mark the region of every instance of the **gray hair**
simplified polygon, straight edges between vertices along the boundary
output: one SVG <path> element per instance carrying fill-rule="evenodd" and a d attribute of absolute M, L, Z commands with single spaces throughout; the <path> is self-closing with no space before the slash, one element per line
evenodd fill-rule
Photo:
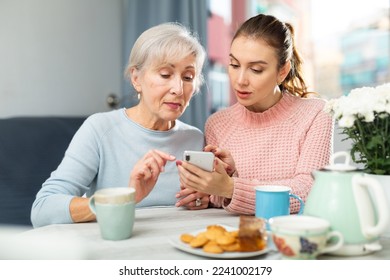
<path fill-rule="evenodd" d="M 131 69 L 135 68 L 140 71 L 152 65 L 159 65 L 167 62 L 179 60 L 186 57 L 191 54 L 195 56 L 196 62 L 195 88 L 197 92 L 204 81 L 202 70 L 206 55 L 204 48 L 200 43 L 197 36 L 189 31 L 186 27 L 178 23 L 173 23 L 171 22 L 158 25 L 144 31 L 138 38 L 134 44 L 130 54 L 128 63 L 124 73 L 126 78 L 130 80 L 131 76 Z"/>

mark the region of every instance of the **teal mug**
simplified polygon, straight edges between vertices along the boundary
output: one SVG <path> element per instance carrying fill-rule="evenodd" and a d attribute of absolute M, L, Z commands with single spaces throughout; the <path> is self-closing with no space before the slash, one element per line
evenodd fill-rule
<path fill-rule="evenodd" d="M 298 200 L 300 204 L 299 214 L 302 214 L 304 209 L 304 203 L 300 197 L 296 195 L 291 193 L 291 188 L 286 186 L 272 185 L 266 185 L 264 186 L 257 186 L 255 189 L 256 193 L 255 208 L 255 216 L 259 218 L 263 218 L 267 220 L 267 230 L 271 230 L 268 223 L 268 219 L 278 216 L 290 215 L 290 199 L 291 197 Z"/>
<path fill-rule="evenodd" d="M 89 201 L 89 206 L 91 210 L 95 215 L 99 226 L 102 238 L 108 240 L 122 240 L 130 238 L 132 235 L 135 217 L 135 189 L 125 187 L 127 188 L 107 188 L 99 190 L 92 195 Z"/>

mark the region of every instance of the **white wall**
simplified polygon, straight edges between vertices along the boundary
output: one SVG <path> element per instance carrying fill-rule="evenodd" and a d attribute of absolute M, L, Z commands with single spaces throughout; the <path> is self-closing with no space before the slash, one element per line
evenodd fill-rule
<path fill-rule="evenodd" d="M 121 95 L 121 84 L 123 80 L 122 67 L 122 0 L 0 0 L 0 117 L 43 115 L 88 115 L 95 112 L 109 110 L 106 101 L 107 95 L 111 92 Z"/>

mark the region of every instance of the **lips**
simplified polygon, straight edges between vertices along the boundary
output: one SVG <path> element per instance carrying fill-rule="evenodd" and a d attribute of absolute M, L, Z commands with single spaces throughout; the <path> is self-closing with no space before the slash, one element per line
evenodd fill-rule
<path fill-rule="evenodd" d="M 171 102 L 165 102 L 164 104 L 168 106 L 170 108 L 174 110 L 176 110 L 180 108 L 182 106 L 181 103 Z"/>
<path fill-rule="evenodd" d="M 237 97 L 242 98 L 242 99 L 249 98 L 251 94 L 251 92 L 242 91 L 236 90 L 236 93 Z"/>

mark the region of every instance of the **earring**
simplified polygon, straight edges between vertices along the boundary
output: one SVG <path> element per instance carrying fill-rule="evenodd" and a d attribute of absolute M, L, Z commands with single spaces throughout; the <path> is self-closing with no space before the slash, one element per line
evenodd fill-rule
<path fill-rule="evenodd" d="M 137 95 L 138 100 L 140 100 L 141 94 L 139 92 Z"/>

